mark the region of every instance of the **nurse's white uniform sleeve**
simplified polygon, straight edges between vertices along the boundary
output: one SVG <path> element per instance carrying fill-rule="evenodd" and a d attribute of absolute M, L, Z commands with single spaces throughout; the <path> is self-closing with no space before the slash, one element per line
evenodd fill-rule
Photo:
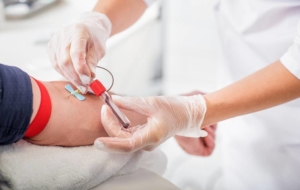
<path fill-rule="evenodd" d="M 149 6 L 154 2 L 157 0 L 144 0 L 144 2 L 145 2 L 147 6 Z"/>
<path fill-rule="evenodd" d="M 300 79 L 300 21 L 298 24 L 297 36 L 294 38 L 294 42 L 293 44 L 288 50 L 280 59 L 280 60 L 285 67 L 293 74 L 299 79 Z"/>

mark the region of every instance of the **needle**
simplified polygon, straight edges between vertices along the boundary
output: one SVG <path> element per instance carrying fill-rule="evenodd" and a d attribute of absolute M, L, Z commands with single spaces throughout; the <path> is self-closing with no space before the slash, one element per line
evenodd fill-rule
<path fill-rule="evenodd" d="M 80 93 L 80 90 L 78 89 L 74 91 L 69 94 L 68 97 L 77 93 Z"/>
<path fill-rule="evenodd" d="M 78 89 L 76 90 L 72 92 L 71 91 L 71 95 L 73 95 L 77 93 L 80 93 L 80 90 Z"/>

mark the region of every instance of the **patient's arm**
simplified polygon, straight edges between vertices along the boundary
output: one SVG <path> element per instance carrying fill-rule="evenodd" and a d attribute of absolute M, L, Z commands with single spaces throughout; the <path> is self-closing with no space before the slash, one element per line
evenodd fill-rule
<path fill-rule="evenodd" d="M 80 101 L 69 93 L 64 87 L 64 86 L 70 82 L 62 81 L 57 81 L 53 82 L 43 82 L 50 95 L 52 104 L 52 111 L 50 119 L 44 130 L 36 136 L 30 139 L 25 139 L 34 144 L 47 145 L 72 146 L 92 145 L 96 138 L 100 137 L 107 136 L 101 122 L 100 113 L 103 103 L 100 98 L 92 94 L 88 94 L 84 95 L 86 99 L 84 101 Z M 127 116 L 133 125 L 142 124 L 146 123 L 146 117 L 142 115 L 135 113 L 122 110 Z M 39 106 L 40 96 L 39 90 L 33 79 L 32 82 L 34 98 L 34 104 L 33 106 L 34 110 L 31 120 L 35 117 L 36 111 Z"/>

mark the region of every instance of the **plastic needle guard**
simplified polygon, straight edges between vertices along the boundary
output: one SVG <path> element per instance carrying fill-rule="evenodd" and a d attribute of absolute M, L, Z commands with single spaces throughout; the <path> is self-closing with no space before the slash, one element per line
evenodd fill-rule
<path fill-rule="evenodd" d="M 91 89 L 92 89 L 96 96 L 100 96 L 102 93 L 106 91 L 106 89 L 100 81 L 96 79 L 97 80 L 95 80 L 91 83 L 90 84 Z"/>

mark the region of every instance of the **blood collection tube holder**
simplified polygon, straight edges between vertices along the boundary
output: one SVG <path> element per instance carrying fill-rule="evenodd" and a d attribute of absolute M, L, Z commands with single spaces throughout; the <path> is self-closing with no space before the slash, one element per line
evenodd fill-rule
<path fill-rule="evenodd" d="M 125 115 L 117 106 L 112 100 L 109 94 L 107 93 L 106 89 L 103 85 L 99 80 L 95 79 L 94 81 L 90 83 L 90 87 L 96 96 L 100 97 L 112 110 L 114 114 L 122 125 L 123 127 L 127 129 L 130 125 L 130 121 L 129 120 Z"/>

